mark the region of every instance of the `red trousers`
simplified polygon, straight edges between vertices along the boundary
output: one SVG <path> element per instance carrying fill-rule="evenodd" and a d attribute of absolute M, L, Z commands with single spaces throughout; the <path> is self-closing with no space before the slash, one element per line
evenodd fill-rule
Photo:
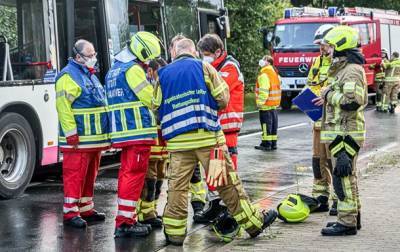
<path fill-rule="evenodd" d="M 140 197 L 147 171 L 150 155 L 150 145 L 134 145 L 122 148 L 121 157 L 121 166 L 118 177 L 118 210 L 116 218 L 116 227 L 118 227 L 125 223 L 125 224 L 132 225 L 136 223 L 136 213 L 135 211 L 137 203 Z"/>
<path fill-rule="evenodd" d="M 63 153 L 63 173 L 64 195 L 64 204 L 63 211 L 65 220 L 78 216 L 90 216 L 94 210 L 93 198 L 94 192 L 94 186 L 100 164 L 101 155 L 101 151 L 78 152 L 71 151 Z"/>

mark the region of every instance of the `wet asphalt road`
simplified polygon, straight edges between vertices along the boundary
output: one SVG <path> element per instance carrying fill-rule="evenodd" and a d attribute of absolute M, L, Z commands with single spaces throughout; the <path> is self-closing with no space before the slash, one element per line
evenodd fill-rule
<path fill-rule="evenodd" d="M 10 200 L 0 200 L 0 251 L 19 251 L 23 250 L 36 251 L 153 251 L 165 248 L 165 241 L 161 230 L 155 231 L 145 239 L 128 239 L 114 240 L 113 236 L 114 228 L 114 219 L 116 211 L 116 200 L 117 170 L 106 170 L 98 179 L 96 184 L 95 203 L 97 210 L 107 213 L 106 223 L 90 226 L 85 230 L 77 230 L 62 226 L 62 185 L 59 179 L 50 180 L 30 186 L 22 197 Z M 259 144 L 260 140 L 258 113 L 246 115 L 246 120 L 242 134 L 239 141 L 239 174 L 251 199 L 255 201 L 268 197 L 273 198 L 275 193 L 294 186 L 304 176 L 311 176 L 311 122 L 298 110 L 280 112 L 278 150 L 273 152 L 263 152 L 255 150 L 253 146 Z M 363 151 L 364 155 L 393 142 L 398 142 L 400 138 L 400 114 L 396 115 L 380 114 L 370 109 L 366 114 L 367 122 L 367 139 Z M 204 239 L 203 233 L 209 230 L 202 225 L 195 225 L 189 224 L 189 235 L 186 244 L 193 251 L 200 251 L 206 248 L 212 248 L 215 240 Z M 160 214 L 166 198 L 166 188 L 165 183 L 159 207 Z M 268 200 L 264 202 L 263 207 L 275 207 L 269 205 Z"/>

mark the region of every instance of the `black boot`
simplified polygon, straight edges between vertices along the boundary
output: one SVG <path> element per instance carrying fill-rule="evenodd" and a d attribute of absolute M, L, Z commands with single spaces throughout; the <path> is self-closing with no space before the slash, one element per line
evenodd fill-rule
<path fill-rule="evenodd" d="M 357 216 L 357 230 L 360 230 L 361 228 L 361 222 L 360 211 Z M 326 226 L 326 227 L 330 227 L 336 224 L 338 222 L 328 222 Z"/>
<path fill-rule="evenodd" d="M 123 224 L 119 227 L 115 229 L 114 237 L 116 238 L 131 237 L 144 237 L 148 235 L 149 235 L 149 233 L 148 228 L 144 226 L 139 226 L 137 223 L 133 225 Z"/>
<path fill-rule="evenodd" d="M 139 227 L 143 227 L 147 228 L 148 232 L 150 233 L 152 230 L 152 226 L 149 224 L 147 224 L 142 222 L 138 222 L 134 225 L 137 225 Z"/>
<path fill-rule="evenodd" d="M 269 151 L 273 149 L 271 149 L 271 145 L 272 145 L 270 141 L 265 141 L 263 140 L 260 145 L 253 147 L 258 150 Z"/>
<path fill-rule="evenodd" d="M 94 222 L 100 222 L 105 221 L 106 215 L 104 213 L 100 213 L 96 211 L 94 211 L 94 213 L 92 215 L 88 216 L 82 216 L 82 217 L 85 221 L 89 223 Z"/>
<path fill-rule="evenodd" d="M 391 104 L 389 107 L 389 113 L 394 114 L 395 113 L 396 105 L 395 104 Z"/>
<path fill-rule="evenodd" d="M 337 208 L 337 201 L 335 201 L 337 200 L 333 201 L 333 203 L 329 212 L 329 215 L 332 216 L 337 216 L 338 213 Z"/>
<path fill-rule="evenodd" d="M 163 223 L 161 218 L 157 217 L 149 219 L 141 221 L 140 222 L 140 223 L 146 225 L 150 225 L 150 227 L 155 228 L 161 228 Z"/>
<path fill-rule="evenodd" d="M 329 197 L 321 195 L 317 197 L 318 202 L 320 203 L 319 207 L 314 210 L 313 212 L 327 212 L 329 211 L 329 207 L 328 198 Z"/>
<path fill-rule="evenodd" d="M 182 236 L 172 236 L 168 235 L 165 233 L 165 229 L 164 228 L 164 233 L 166 240 L 167 244 L 170 244 L 176 246 L 183 246 L 184 241 L 185 237 L 186 236 L 180 237 Z"/>
<path fill-rule="evenodd" d="M 351 235 L 355 235 L 357 234 L 357 230 L 355 226 L 353 227 L 351 227 L 345 226 L 339 223 L 336 223 L 331 226 L 324 228 L 321 230 L 321 234 L 324 236 L 336 236 Z"/>
<path fill-rule="evenodd" d="M 263 212 L 263 225 L 261 230 L 260 231 L 249 235 L 253 238 L 257 236 L 265 229 L 271 225 L 276 219 L 278 215 L 278 214 L 275 210 L 271 209 L 267 212 Z"/>
<path fill-rule="evenodd" d="M 87 222 L 79 216 L 75 216 L 75 217 L 63 221 L 64 225 L 69 226 L 76 228 L 86 228 L 87 224 Z"/>
<path fill-rule="evenodd" d="M 277 150 L 277 141 L 275 140 L 273 140 L 271 144 L 271 150 Z"/>
<path fill-rule="evenodd" d="M 193 218 L 194 219 L 194 223 L 205 224 L 212 222 L 212 221 L 218 217 L 220 213 L 221 213 L 228 208 L 219 204 L 221 200 L 222 199 L 216 199 L 209 202 L 209 206 L 206 210 L 202 210 L 195 214 Z"/>

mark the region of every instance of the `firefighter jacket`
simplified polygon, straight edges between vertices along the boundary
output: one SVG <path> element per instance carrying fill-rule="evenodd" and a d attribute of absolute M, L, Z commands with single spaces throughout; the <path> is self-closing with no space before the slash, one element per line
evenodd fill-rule
<path fill-rule="evenodd" d="M 160 69 L 158 73 L 159 77 L 153 102 L 154 108 L 158 108 L 159 116 L 161 124 L 163 138 L 167 141 L 167 151 L 196 149 L 225 143 L 224 135 L 219 124 L 217 111 L 226 107 L 229 100 L 229 88 L 223 79 L 219 76 L 217 71 L 209 64 L 196 59 L 188 55 L 181 55 L 169 65 Z"/>
<path fill-rule="evenodd" d="M 397 85 L 400 81 L 400 58 L 397 58 L 389 62 L 387 62 L 383 64 L 385 69 L 385 84 L 392 85 Z"/>
<path fill-rule="evenodd" d="M 60 127 L 59 134 L 59 144 L 62 151 L 73 150 L 73 146 L 67 144 L 66 138 L 70 136 L 79 135 L 79 144 L 76 149 L 95 150 L 104 149 L 109 146 L 108 129 L 108 122 L 106 108 L 106 101 L 103 87 L 95 75 L 90 72 L 87 68 L 70 59 L 68 64 L 58 75 L 56 79 L 56 106 L 58 113 Z"/>
<path fill-rule="evenodd" d="M 314 60 L 308 75 L 307 84 L 308 86 L 315 95 L 320 96 L 321 90 L 321 88 L 327 86 L 328 80 L 328 71 L 332 61 L 330 56 L 326 56 L 321 55 L 317 57 Z"/>
<path fill-rule="evenodd" d="M 241 128 L 243 123 L 244 99 L 244 81 L 243 76 L 240 70 L 240 65 L 238 61 L 229 55 L 225 52 L 222 56 L 215 60 L 212 64 L 214 67 L 229 86 L 230 99 L 228 104 L 226 108 L 218 112 L 219 121 L 222 128 L 225 133 L 232 132 L 239 132 Z"/>
<path fill-rule="evenodd" d="M 383 59 L 382 64 L 372 64 L 370 68 L 371 70 L 372 68 L 375 72 L 375 80 L 374 78 L 375 83 L 380 83 L 384 81 L 385 77 L 385 71 L 383 66 L 390 62 L 386 59 Z"/>
<path fill-rule="evenodd" d="M 106 75 L 106 92 L 108 104 L 110 132 L 110 136 L 113 147 L 117 148 L 131 145 L 146 144 L 154 144 L 157 137 L 157 131 L 156 120 L 154 115 L 150 108 L 154 87 L 147 81 L 145 73 L 143 69 L 138 63 L 136 57 L 126 49 L 116 56 L 114 64 Z"/>
<path fill-rule="evenodd" d="M 362 65 L 347 62 L 346 57 L 341 57 L 338 61 L 332 65 L 329 71 L 329 91 L 326 95 L 321 130 L 321 142 L 328 143 L 332 142 L 338 135 L 349 135 L 357 141 L 361 142 L 365 140 L 365 126 L 364 109 L 368 102 L 367 83 L 364 69 Z"/>
<path fill-rule="evenodd" d="M 269 65 L 262 68 L 257 78 L 255 91 L 256 97 L 256 101 L 257 107 L 261 110 L 267 110 L 276 109 L 280 105 L 281 97 L 281 91 L 279 75 L 278 75 L 273 66 Z"/>

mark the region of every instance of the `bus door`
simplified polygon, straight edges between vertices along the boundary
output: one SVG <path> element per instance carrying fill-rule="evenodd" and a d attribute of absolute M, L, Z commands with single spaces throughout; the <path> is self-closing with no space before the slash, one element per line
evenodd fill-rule
<path fill-rule="evenodd" d="M 56 0 L 57 5 L 58 23 L 58 36 L 59 44 L 60 66 L 61 68 L 65 66 L 67 62 L 67 59 L 73 55 L 72 49 L 75 42 L 80 39 L 84 39 L 92 42 L 97 52 L 99 76 L 100 80 L 103 80 L 110 65 L 110 61 L 107 44 L 105 11 L 104 4 L 104 0 Z"/>

